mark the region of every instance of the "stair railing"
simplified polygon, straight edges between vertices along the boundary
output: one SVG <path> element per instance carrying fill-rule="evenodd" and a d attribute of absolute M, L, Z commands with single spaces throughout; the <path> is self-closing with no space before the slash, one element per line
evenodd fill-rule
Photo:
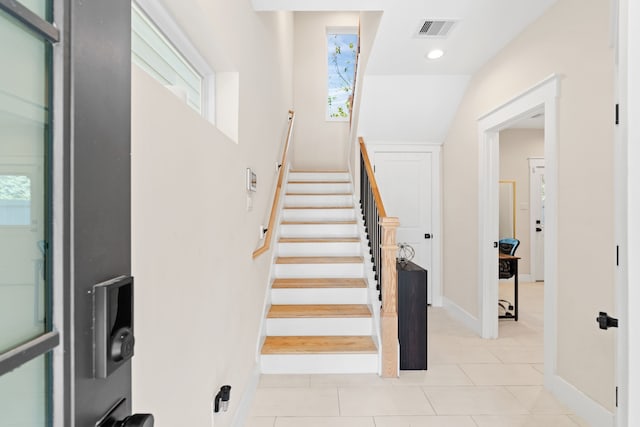
<path fill-rule="evenodd" d="M 387 216 L 363 138 L 359 136 L 360 154 L 360 199 L 365 227 L 369 239 L 376 280 L 382 304 L 381 313 L 381 337 L 382 377 L 398 377 L 399 359 L 397 298 L 397 279 L 396 256 L 397 252 L 396 231 L 399 224 L 398 218 Z"/>
<path fill-rule="evenodd" d="M 281 161 L 279 165 L 279 171 L 277 183 L 273 199 L 269 220 L 262 245 L 253 252 L 252 256 L 254 259 L 266 252 L 270 249 L 277 213 L 278 206 L 280 198 L 287 166 L 287 159 L 293 128 L 295 117 L 295 113 L 293 110 L 289 110 L 288 117 L 289 123 L 282 155 Z"/>

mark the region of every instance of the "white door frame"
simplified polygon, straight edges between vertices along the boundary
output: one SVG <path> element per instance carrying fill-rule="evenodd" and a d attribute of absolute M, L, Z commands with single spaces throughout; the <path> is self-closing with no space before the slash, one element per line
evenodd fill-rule
<path fill-rule="evenodd" d="M 443 242 L 442 233 L 442 220 L 441 169 L 441 144 L 427 143 L 394 143 L 369 141 L 366 145 L 373 159 L 377 152 L 426 152 L 432 154 L 432 171 L 431 192 L 434 205 L 432 212 L 432 232 L 434 236 L 432 243 L 432 261 L 431 270 L 429 273 L 429 279 L 432 286 L 432 306 L 443 307 L 442 266 L 442 246 Z"/>
<path fill-rule="evenodd" d="M 528 164 L 530 169 L 529 172 L 530 181 L 529 186 L 529 201 L 530 223 L 529 227 L 530 231 L 529 233 L 530 243 L 530 275 L 532 281 L 536 281 L 537 275 L 537 243 L 536 227 L 537 229 L 536 218 L 534 215 L 534 206 L 537 207 L 540 201 L 536 200 L 539 193 L 539 188 L 537 188 L 536 183 L 532 178 L 531 168 L 536 167 L 544 166 L 544 158 L 535 157 L 531 157 Z"/>
<path fill-rule="evenodd" d="M 544 304 L 544 357 L 545 385 L 550 387 L 552 376 L 556 374 L 557 332 L 556 297 L 557 275 L 557 121 L 557 98 L 559 94 L 560 75 L 554 74 L 478 119 L 479 143 L 479 235 L 478 243 L 479 265 L 478 286 L 479 303 L 481 316 L 480 323 L 483 338 L 498 338 L 498 292 L 497 249 L 493 247 L 498 235 L 498 185 L 499 163 L 499 131 L 530 115 L 534 112 L 543 110 L 545 118 L 544 143 L 546 195 L 545 214 L 545 281 Z"/>
<path fill-rule="evenodd" d="M 640 255 L 640 174 L 640 170 L 637 166 L 640 161 L 640 124 L 634 119 L 640 112 L 640 29 L 636 24 L 640 18 L 640 6 L 637 1 L 619 0 L 618 19 L 614 26 L 619 37 L 617 46 L 618 60 L 617 98 L 620 105 L 620 124 L 617 128 L 616 136 L 617 150 L 616 157 L 618 174 L 616 178 L 616 242 L 619 246 L 619 265 L 617 271 L 616 313 L 620 323 L 617 340 L 617 364 L 616 371 L 618 388 L 618 410 L 616 414 L 616 426 L 623 427 L 640 425 L 640 406 L 632 404 L 640 399 L 640 369 L 630 361 L 640 358 L 640 312 L 635 305 L 640 299 L 640 269 L 636 260 Z"/>

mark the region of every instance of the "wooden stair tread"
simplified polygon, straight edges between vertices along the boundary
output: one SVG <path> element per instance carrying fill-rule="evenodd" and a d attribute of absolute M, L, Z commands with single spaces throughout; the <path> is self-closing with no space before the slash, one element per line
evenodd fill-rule
<path fill-rule="evenodd" d="M 333 237 L 323 238 L 301 237 L 283 237 L 279 239 L 279 243 L 356 243 L 360 242 L 360 237 Z"/>
<path fill-rule="evenodd" d="M 346 180 L 339 180 L 341 181 L 335 180 L 337 181 L 326 180 L 320 181 L 322 180 L 291 180 L 293 181 L 288 181 L 289 184 L 350 184 L 350 181 Z"/>
<path fill-rule="evenodd" d="M 283 225 L 352 225 L 357 224 L 356 220 L 339 220 L 333 221 L 329 220 L 307 221 L 294 221 L 289 220 L 280 222 Z"/>
<path fill-rule="evenodd" d="M 281 278 L 273 280 L 272 289 L 311 288 L 366 288 L 367 285 L 364 279 L 360 278 Z"/>
<path fill-rule="evenodd" d="M 358 354 L 368 354 L 377 352 L 376 346 L 372 338 L 368 336 L 267 336 L 261 351 L 262 354 L 311 354 L 315 353 L 334 354 L 336 353 L 341 354 L 347 353 Z"/>
<path fill-rule="evenodd" d="M 299 192 L 301 193 L 295 192 L 287 192 L 286 195 L 289 196 L 352 196 L 353 193 L 349 192 L 343 192 L 323 193 L 319 193 Z"/>
<path fill-rule="evenodd" d="M 323 210 L 354 210 L 353 206 L 284 206 L 283 209 L 288 210 Z"/>
<path fill-rule="evenodd" d="M 278 257 L 276 260 L 276 264 L 344 264 L 363 263 L 363 257 L 359 256 L 348 256 L 346 257 Z"/>
<path fill-rule="evenodd" d="M 267 315 L 267 318 L 358 318 L 366 318 L 371 317 L 371 313 L 367 305 L 359 304 L 332 304 L 310 305 L 300 305 L 288 304 L 286 305 L 272 305 Z"/>
<path fill-rule="evenodd" d="M 290 173 L 320 173 L 318 174 L 327 173 L 348 173 L 348 171 L 346 170 L 290 170 Z"/>

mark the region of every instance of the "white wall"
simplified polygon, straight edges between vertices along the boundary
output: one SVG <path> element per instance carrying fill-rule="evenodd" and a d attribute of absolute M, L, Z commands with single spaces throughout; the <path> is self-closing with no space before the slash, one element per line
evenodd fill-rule
<path fill-rule="evenodd" d="M 334 169 L 347 170 L 347 153 L 346 146 L 349 140 L 349 121 L 326 121 L 327 89 L 327 48 L 326 33 L 327 27 L 357 27 L 359 14 L 346 12 L 336 13 L 312 12 L 296 12 L 295 17 L 294 80 L 294 106 L 296 114 L 295 144 L 293 154 L 293 166 L 298 169 Z"/>
<path fill-rule="evenodd" d="M 360 118 L 362 110 L 362 97 L 364 89 L 364 83 L 369 57 L 376 40 L 378 27 L 382 16 L 382 12 L 361 12 L 359 19 L 360 33 L 360 53 L 357 70 L 354 103 L 354 108 L 352 118 L 352 126 L 350 130 L 349 143 L 347 150 L 348 167 L 352 174 L 355 189 L 359 189 L 359 151 L 358 137 L 361 136 L 360 131 Z"/>
<path fill-rule="evenodd" d="M 465 92 L 470 76 L 458 75 L 444 76 L 422 75 L 366 75 L 363 86 L 362 107 L 358 131 L 366 140 L 389 141 L 428 141 L 434 143 L 442 143 L 451 124 L 458 106 Z"/>
<path fill-rule="evenodd" d="M 249 2 L 173 0 L 166 4 L 178 22 L 190 22 L 184 28 L 205 57 L 221 70 L 239 72 L 239 128 L 237 144 L 192 110 L 140 69 L 134 66 L 132 78 L 132 203 L 133 273 L 136 279 L 136 355 L 133 362 L 133 399 L 135 411 L 154 413 L 158 427 L 187 426 L 208 426 L 212 424 L 212 401 L 220 386 L 229 383 L 232 387 L 229 412 L 215 415 L 215 426 L 229 426 L 247 392 L 256 363 L 256 348 L 269 271 L 270 253 L 253 260 L 251 254 L 258 244 L 258 227 L 266 221 L 272 197 L 275 177 L 274 164 L 278 158 L 287 123 L 287 111 L 292 107 L 293 33 L 293 15 L 289 13 L 254 13 Z M 249 166 L 258 175 L 258 191 L 254 196 L 252 212 L 246 209 L 245 170 Z"/>
<path fill-rule="evenodd" d="M 598 310 L 611 311 L 614 305 L 613 178 L 613 53 L 609 45 L 609 3 L 598 0 L 560 0 L 473 76 L 444 145 L 444 274 L 445 296 L 474 316 L 479 316 L 478 291 L 478 118 L 554 73 L 562 75 L 558 104 L 558 291 L 558 344 L 557 375 L 609 411 L 614 409 L 614 334 L 600 332 L 595 322 Z M 466 267 L 459 269 L 459 256 L 465 253 Z"/>
<path fill-rule="evenodd" d="M 500 167 L 500 180 L 516 181 L 516 236 L 520 243 L 517 250 L 517 255 L 521 257 L 518 268 L 519 274 L 530 274 L 531 270 L 530 257 L 530 202 L 529 173 L 528 158 L 533 157 L 544 157 L 544 129 L 509 129 L 501 132 L 499 137 Z"/>

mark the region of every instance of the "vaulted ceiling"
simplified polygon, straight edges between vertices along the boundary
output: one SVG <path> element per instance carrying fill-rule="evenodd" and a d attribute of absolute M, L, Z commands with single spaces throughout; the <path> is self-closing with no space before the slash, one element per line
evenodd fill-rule
<path fill-rule="evenodd" d="M 369 96 L 370 103 L 391 102 L 406 110 L 402 116 L 411 118 L 413 125 L 404 128 L 403 140 L 427 140 L 435 142 L 443 140 L 470 78 L 476 71 L 530 24 L 543 14 L 557 0 L 252 0 L 255 9 L 259 11 L 287 10 L 292 11 L 381 11 L 382 15 L 365 74 L 375 86 Z M 429 89 L 429 97 L 412 94 L 422 98 L 423 110 L 439 116 L 426 128 L 415 122 L 415 105 L 403 103 L 402 99 L 389 99 L 395 95 L 384 92 L 381 88 L 390 85 L 383 77 L 395 78 L 396 84 L 401 76 L 419 76 L 418 86 Z M 447 36 L 430 38 L 419 37 L 418 33 L 425 20 L 437 20 L 456 21 Z M 386 132 L 374 118 L 367 119 L 367 108 L 363 97 L 363 125 L 376 139 L 387 139 Z M 444 50 L 444 56 L 436 60 L 426 59 L 426 53 L 435 48 Z M 365 98 L 369 89 L 365 88 Z"/>

